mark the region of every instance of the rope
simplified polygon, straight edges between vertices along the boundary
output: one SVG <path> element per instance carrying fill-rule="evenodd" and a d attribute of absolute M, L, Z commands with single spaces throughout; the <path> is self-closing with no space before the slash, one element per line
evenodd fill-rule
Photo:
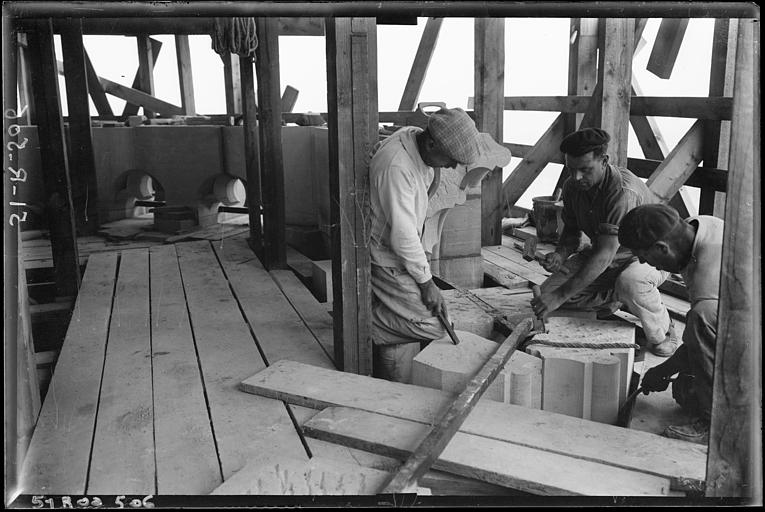
<path fill-rule="evenodd" d="M 217 54 L 224 55 L 227 53 L 236 54 L 243 57 L 254 57 L 258 42 L 256 31 L 255 18 L 247 18 L 235 17 L 233 18 L 215 18 L 213 26 L 213 33 L 211 34 L 212 44 L 212 48 Z"/>
<path fill-rule="evenodd" d="M 598 343 L 576 342 L 555 342 L 543 340 L 536 340 L 532 339 L 527 345 L 534 345 L 534 344 L 550 346 L 562 348 L 581 348 L 604 349 L 632 348 L 636 350 L 640 349 L 639 345 L 631 343 Z"/>

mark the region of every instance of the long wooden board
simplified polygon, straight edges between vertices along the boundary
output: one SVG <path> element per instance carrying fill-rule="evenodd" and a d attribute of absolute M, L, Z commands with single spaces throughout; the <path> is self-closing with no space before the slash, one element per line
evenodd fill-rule
<path fill-rule="evenodd" d="M 184 494 L 207 493 L 222 483 L 222 479 L 193 338 L 175 246 L 166 245 L 152 248 L 150 252 L 151 287 L 151 322 L 155 420 L 154 433 L 156 441 L 157 494 Z"/>
<path fill-rule="evenodd" d="M 539 495 L 633 496 L 638 495 L 663 495 L 669 491 L 669 480 L 664 478 L 522 446 L 465 433 L 458 432 L 433 464 L 432 468 Z M 323 410 L 306 423 L 304 430 L 307 435 L 391 457 L 406 458 L 414 451 L 430 430 L 421 423 L 350 408 L 331 407 Z"/>
<path fill-rule="evenodd" d="M 698 489 L 702 487 L 705 474 L 706 450 L 704 446 L 539 410 L 525 408 L 484 399 L 478 404 L 459 431 L 551 452 L 669 478 L 677 489 Z M 320 368 L 289 361 L 281 361 L 241 382 L 241 390 L 319 409 L 331 406 L 352 407 L 400 418 L 431 424 L 438 419 L 455 397 L 452 393 Z"/>
<path fill-rule="evenodd" d="M 264 268 L 248 246 L 246 240 L 232 239 L 221 245 L 215 243 L 215 250 L 227 275 L 229 281 L 267 361 L 270 364 L 282 359 L 289 359 L 327 368 L 335 368 L 333 363 L 313 336 L 275 282 Z"/>
<path fill-rule="evenodd" d="M 518 263 L 508 258 L 502 254 L 502 248 L 495 246 L 481 248 L 481 254 L 484 260 L 494 264 L 505 270 L 525 279 L 535 284 L 542 284 L 548 277 L 543 274 L 530 269 L 526 265 Z"/>
<path fill-rule="evenodd" d="M 216 440 L 224 480 L 240 469 L 252 458 L 268 446 L 281 446 L 286 455 L 307 457 L 283 403 L 239 392 L 237 385 L 243 378 L 265 368 L 265 364 L 209 242 L 199 241 L 176 245 L 190 318 L 207 397 L 212 425 Z"/>
<path fill-rule="evenodd" d="M 327 314 L 325 306 L 319 303 L 313 295 L 291 270 L 272 270 L 270 274 L 295 310 L 323 349 L 328 358 L 332 359 L 334 355 L 333 325 L 331 316 Z"/>
<path fill-rule="evenodd" d="M 104 253 L 90 257 L 69 326 L 27 454 L 22 471 L 20 491 L 25 494 L 84 494 L 100 384 L 118 259 L 117 253 Z"/>
<path fill-rule="evenodd" d="M 149 257 L 147 248 L 122 252 L 106 351 L 95 434 L 93 439 L 88 492 L 96 494 L 156 494 L 153 428 L 153 413 L 150 332 Z"/>

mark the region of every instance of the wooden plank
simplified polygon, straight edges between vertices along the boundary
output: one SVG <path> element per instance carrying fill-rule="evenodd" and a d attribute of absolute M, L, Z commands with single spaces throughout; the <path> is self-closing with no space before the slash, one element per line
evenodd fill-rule
<path fill-rule="evenodd" d="M 637 138 L 645 157 L 650 159 L 663 161 L 669 152 L 658 125 L 653 118 L 641 116 L 630 116 L 630 121 Z M 681 186 L 679 192 L 670 200 L 670 204 L 677 209 L 682 218 L 686 218 L 697 213 L 696 209 L 692 207 L 692 203 L 685 189 Z M 636 77 L 632 77 L 632 95 L 640 94 L 640 87 Z"/>
<path fill-rule="evenodd" d="M 114 114 L 105 92 L 99 81 L 97 74 L 86 51 L 84 51 L 84 56 L 85 60 L 87 85 L 88 91 L 97 111 L 100 116 L 113 117 Z"/>
<path fill-rule="evenodd" d="M 735 54 L 737 27 L 737 21 L 723 18 L 715 20 L 712 45 L 709 92 L 709 97 L 730 96 L 732 92 L 734 73 L 733 64 L 735 60 Z M 721 162 L 727 166 L 730 128 L 730 121 L 707 120 L 704 125 L 704 139 L 703 158 L 704 166 L 711 167 L 719 167 Z M 714 215 L 724 219 L 724 210 L 725 196 L 708 187 L 702 187 L 699 200 L 699 213 L 706 215 Z"/>
<path fill-rule="evenodd" d="M 182 108 L 159 99 L 151 95 L 136 89 L 124 86 L 103 77 L 99 77 L 99 80 L 106 92 L 120 98 L 125 100 L 130 103 L 143 107 L 145 111 L 159 114 L 164 117 L 170 117 L 183 114 Z"/>
<path fill-rule="evenodd" d="M 334 355 L 332 318 L 327 314 L 326 310 L 290 270 L 276 270 L 269 272 L 287 299 L 324 350 L 330 361 Z"/>
<path fill-rule="evenodd" d="M 136 89 L 146 93 L 151 96 L 154 96 L 154 80 L 153 76 L 155 61 L 151 46 L 151 38 L 146 34 L 138 34 L 136 38 L 139 65 L 138 70 L 138 85 Z M 143 107 L 143 114 L 148 118 L 155 118 L 155 112 L 149 106 L 144 104 Z"/>
<path fill-rule="evenodd" d="M 505 64 L 505 18 L 474 18 L 475 58 L 475 100 L 476 123 L 479 131 L 490 134 L 496 141 L 503 141 L 504 110 L 503 105 Z M 499 244 L 502 235 L 501 222 L 504 213 L 501 206 L 503 175 L 502 170 L 495 169 L 481 182 L 481 245 Z"/>
<path fill-rule="evenodd" d="M 401 492 L 415 484 L 437 458 L 456 433 L 500 372 L 520 343 L 524 341 L 534 325 L 533 318 L 529 318 L 517 326 L 513 331 L 500 345 L 449 407 L 442 415 L 437 425 L 433 426 L 425 437 L 385 486 L 382 492 Z"/>
<path fill-rule="evenodd" d="M 662 79 L 669 79 L 674 68 L 677 57 L 689 22 L 689 18 L 664 18 L 661 21 L 646 68 L 650 72 Z"/>
<path fill-rule="evenodd" d="M 131 115 L 135 115 L 138 113 L 139 105 L 131 103 L 128 100 L 123 110 L 121 118 L 125 119 Z M 156 62 L 162 47 L 162 43 L 156 39 L 150 38 L 151 48 L 152 52 L 151 56 L 152 62 Z M 134 89 L 140 89 L 141 85 L 141 81 L 140 68 L 135 75 L 131 87 Z M 86 21 L 82 20 L 85 26 Z M 144 28 L 143 34 L 146 33 Z"/>
<path fill-rule="evenodd" d="M 36 30 L 28 34 L 33 91 L 36 106 L 47 106 L 39 109 L 37 122 L 40 147 L 41 167 L 47 171 L 43 173 L 45 214 L 49 229 L 56 276 L 57 294 L 61 296 L 70 296 L 76 294 L 80 284 L 80 276 L 71 190 L 70 173 L 68 164 L 64 129 L 61 115 L 56 62 L 51 21 L 36 21 Z"/>
<path fill-rule="evenodd" d="M 719 312 L 713 381 L 713 391 L 706 496 L 738 496 L 762 501 L 761 384 L 762 366 L 761 339 L 761 298 L 758 289 L 761 278 L 761 233 L 759 228 L 761 219 L 760 136 L 759 119 L 754 118 L 760 109 L 759 96 L 755 91 L 759 83 L 759 27 L 756 20 L 741 19 L 738 23 L 734 94 L 734 116 L 731 128 L 729 197 L 726 205 Z"/>
<path fill-rule="evenodd" d="M 103 253 L 90 258 L 67 332 L 32 439 L 22 473 L 20 492 L 27 494 L 85 494 L 87 473 L 98 405 L 98 399 L 104 362 L 103 357 L 106 345 L 116 274 L 118 253 Z"/>
<path fill-rule="evenodd" d="M 281 101 L 281 109 L 282 113 L 287 112 L 292 112 L 293 110 L 299 94 L 299 91 L 295 88 L 291 86 L 287 85 L 284 90 L 282 94 Z"/>
<path fill-rule="evenodd" d="M 611 137 L 609 148 L 610 162 L 619 166 L 626 166 L 631 96 L 631 81 L 634 44 L 634 18 L 606 18 L 601 20 L 602 36 L 605 43 L 599 54 L 598 71 L 598 81 L 601 86 L 602 98 L 598 98 L 599 114 L 595 116 L 595 124 L 609 133 Z"/>
<path fill-rule="evenodd" d="M 92 235 L 98 230 L 98 187 L 92 136 L 88 96 L 87 69 L 82 34 L 81 20 L 71 20 L 62 26 L 61 40 L 66 77 L 65 79 L 67 96 L 69 128 L 69 166 L 71 170 L 72 196 L 76 226 L 79 235 Z"/>
<path fill-rule="evenodd" d="M 587 98 L 582 108 L 586 109 L 597 82 L 597 41 L 598 23 L 596 18 L 571 18 L 571 31 L 569 57 L 568 96 L 582 96 Z M 567 117 L 566 133 L 574 132 L 582 120 L 582 115 Z"/>
<path fill-rule="evenodd" d="M 514 205 L 549 162 L 562 159 L 559 147 L 562 140 L 565 135 L 565 116 L 560 114 L 533 147 L 503 183 L 502 188 L 502 197 L 503 205 L 507 208 Z"/>
<path fill-rule="evenodd" d="M 514 249 L 503 246 L 488 246 L 482 249 L 482 256 L 493 263 L 519 275 L 536 284 L 539 279 L 545 280 L 550 274 L 548 271 L 544 270 L 538 262 L 534 261 L 529 262 L 525 261 L 520 253 Z"/>
<path fill-rule="evenodd" d="M 669 481 L 663 478 L 570 457 L 465 433 L 457 432 L 432 466 L 436 469 L 539 495 L 612 495 L 628 496 L 645 494 L 654 495 L 666 494 L 669 488 Z M 411 454 L 426 436 L 428 429 L 421 423 L 355 409 L 339 407 L 328 407 L 306 422 L 304 429 L 307 435 L 391 457 L 404 458 Z"/>
<path fill-rule="evenodd" d="M 232 115 L 244 112 L 242 104 L 242 88 L 240 70 L 240 58 L 236 55 L 226 54 L 220 56 L 223 61 L 224 67 L 224 85 L 226 101 L 226 113 Z"/>
<path fill-rule="evenodd" d="M 334 298 L 335 361 L 340 369 L 368 375 L 372 372 L 370 267 L 365 209 L 369 200 L 368 183 L 368 148 L 378 141 L 377 102 L 377 89 L 372 85 L 377 83 L 376 26 L 373 18 L 334 18 L 327 20 L 328 109 L 334 114 L 329 116 L 330 208 L 330 224 L 332 228 L 332 247 Z"/>
<path fill-rule="evenodd" d="M 238 58 L 241 84 L 241 106 L 243 115 L 244 133 L 244 144 L 246 179 L 246 202 L 248 206 L 248 215 L 250 231 L 250 243 L 253 250 L 259 257 L 263 257 L 263 236 L 261 208 L 262 202 L 261 194 L 260 149 L 254 74 L 252 60 L 247 57 L 240 57 L 232 56 L 231 59 Z"/>
<path fill-rule="evenodd" d="M 288 245 L 286 248 L 286 256 L 288 265 L 304 284 L 308 285 L 312 282 L 313 262 L 299 251 Z"/>
<path fill-rule="evenodd" d="M 407 80 L 398 109 L 400 111 L 411 111 L 415 109 L 417 102 L 438 38 L 443 18 L 434 18 L 432 17 L 427 19 Z"/>
<path fill-rule="evenodd" d="M 648 179 L 646 185 L 664 202 L 668 202 L 680 189 L 702 159 L 703 137 L 703 123 L 697 120 L 676 146 Z"/>
<path fill-rule="evenodd" d="M 520 288 L 528 288 L 528 280 L 523 278 L 508 270 L 485 259 L 482 262 L 484 274 L 502 286 L 509 289 Z"/>
<path fill-rule="evenodd" d="M 278 30 L 276 18 L 256 18 L 258 41 L 255 64 L 257 76 L 260 157 L 263 227 L 263 254 L 261 261 L 266 269 L 286 269 L 285 236 L 285 182 L 283 162 L 281 116 L 282 110 L 280 90 Z"/>
<path fill-rule="evenodd" d="M 267 365 L 282 359 L 289 359 L 327 368 L 334 368 L 333 364 L 280 289 L 249 248 L 245 240 L 232 239 L 221 246 L 215 243 L 215 250 L 242 310 L 256 338 Z"/>
<path fill-rule="evenodd" d="M 712 120 L 729 120 L 731 116 L 732 98 L 728 97 L 677 97 L 632 95 L 629 111 L 630 115 L 672 117 Z M 581 114 L 586 112 L 588 107 L 591 96 L 577 95 L 567 96 L 522 96 L 512 97 L 508 96 L 504 98 L 504 109 L 522 111 L 544 111 Z"/>
<path fill-rule="evenodd" d="M 697 167 L 693 174 L 686 180 L 686 186 L 703 187 L 708 187 L 717 191 L 725 191 L 727 187 L 726 181 L 728 171 L 720 169 L 703 167 Z M 655 160 L 632 158 L 628 158 L 627 166 L 633 173 L 642 178 L 648 178 L 658 167 L 662 161 Z M 504 143 L 505 146 L 512 151 L 514 156 L 519 157 L 523 157 L 529 154 L 533 150 L 533 146 L 509 143 Z M 563 163 L 563 158 L 559 156 L 552 159 L 550 163 Z"/>
<path fill-rule="evenodd" d="M 598 423 L 549 412 L 486 400 L 478 403 L 459 431 L 519 445 L 668 478 L 674 487 L 699 490 L 703 486 L 706 447 L 651 434 Z M 288 361 L 281 361 L 243 381 L 240 388 L 249 393 L 255 393 L 318 409 L 334 406 L 350 407 L 427 424 L 433 424 L 454 399 L 455 395 L 434 389 L 386 381 L 339 371 L 333 371 Z"/>
<path fill-rule="evenodd" d="M 252 495 L 307 496 L 374 495 L 388 476 L 387 472 L 320 457 L 314 457 L 310 459 L 290 457 L 273 448 L 266 452 L 260 453 L 243 468 L 210 494 L 215 495 Z"/>
<path fill-rule="evenodd" d="M 224 482 L 251 459 L 269 446 L 280 446 L 286 455 L 304 457 L 305 453 L 284 405 L 277 401 L 247 395 L 237 389 L 238 382 L 266 366 L 251 333 L 239 309 L 239 305 L 208 241 L 182 243 L 176 246 L 187 303 L 208 403 L 209 410 Z"/>
<path fill-rule="evenodd" d="M 154 415 L 152 382 L 149 280 L 149 258 L 147 248 L 122 252 L 109 331 L 109 339 L 106 350 L 89 474 L 88 492 L 98 494 L 156 494 L 154 446 Z"/>
<path fill-rule="evenodd" d="M 188 35 L 175 35 L 176 56 L 179 80 L 182 108 L 184 114 L 192 116 L 195 112 L 195 103 L 193 81 L 191 58 Z"/>
<path fill-rule="evenodd" d="M 150 248 L 151 304 L 151 318 L 152 365 L 154 397 L 154 435 L 156 443 L 157 494 L 206 494 L 222 483 L 221 469 L 218 460 L 194 343 L 175 246 L 164 245 Z"/>

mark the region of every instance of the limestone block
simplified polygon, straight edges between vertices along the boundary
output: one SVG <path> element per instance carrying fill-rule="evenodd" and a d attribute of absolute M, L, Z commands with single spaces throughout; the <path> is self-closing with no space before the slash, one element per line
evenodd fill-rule
<path fill-rule="evenodd" d="M 505 367 L 497 378 L 503 385 L 503 402 L 537 409 L 542 409 L 542 378 L 543 362 L 541 358 L 517 350 L 511 356 Z"/>
<path fill-rule="evenodd" d="M 418 385 L 460 394 L 470 381 L 498 348 L 497 343 L 467 331 L 454 330 L 461 343 L 454 345 L 448 337 L 433 341 L 414 358 L 412 368 L 412 383 Z M 502 401 L 504 381 L 498 376 L 485 392 L 482 398 L 498 401 Z"/>
<path fill-rule="evenodd" d="M 468 331 L 484 338 L 490 338 L 494 327 L 494 320 L 492 316 L 487 313 L 471 300 L 462 294 L 457 290 L 443 290 L 442 295 L 446 303 L 448 314 L 456 330 Z"/>
<path fill-rule="evenodd" d="M 536 335 L 534 341 L 546 343 L 545 345 L 586 343 L 593 344 L 605 344 L 614 343 L 635 344 L 635 330 L 633 325 L 622 322 L 607 321 L 590 319 L 561 317 L 547 318 L 546 327 L 549 333 Z M 632 374 L 634 361 L 634 349 L 630 348 L 593 349 L 614 356 L 620 359 L 620 374 L 619 393 L 620 405 L 626 399 Z M 576 349 L 586 351 L 591 349 Z M 526 349 L 530 353 L 534 353 Z"/>

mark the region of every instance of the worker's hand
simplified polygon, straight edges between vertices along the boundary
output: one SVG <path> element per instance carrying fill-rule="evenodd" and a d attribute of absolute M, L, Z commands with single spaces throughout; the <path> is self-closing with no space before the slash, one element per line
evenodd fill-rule
<path fill-rule="evenodd" d="M 564 262 L 564 257 L 559 253 L 555 251 L 548 253 L 542 258 L 539 261 L 542 267 L 546 270 L 550 272 L 556 272 L 560 269 Z"/>
<path fill-rule="evenodd" d="M 431 278 L 429 281 L 419 284 L 422 300 L 425 305 L 432 313 L 435 317 L 440 312 L 446 316 L 446 307 L 445 302 L 441 294 L 440 290 L 435 284 Z"/>
<path fill-rule="evenodd" d="M 558 309 L 566 300 L 554 291 L 541 293 L 540 297 L 536 297 L 531 300 L 531 306 L 536 316 L 541 319 L 545 319 L 548 314 Z"/>
<path fill-rule="evenodd" d="M 658 392 L 666 390 L 670 383 L 670 379 L 671 375 L 667 375 L 663 368 L 659 365 L 648 370 L 643 377 L 641 384 L 643 390 L 643 394 L 647 395 L 651 392 Z"/>

